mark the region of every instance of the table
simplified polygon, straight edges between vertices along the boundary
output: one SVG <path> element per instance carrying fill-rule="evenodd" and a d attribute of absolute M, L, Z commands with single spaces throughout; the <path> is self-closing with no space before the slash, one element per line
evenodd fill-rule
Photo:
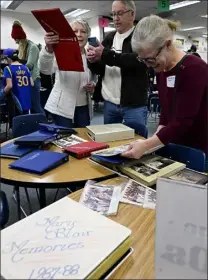
<path fill-rule="evenodd" d="M 17 188 L 21 187 L 32 188 L 38 188 L 40 196 L 40 207 L 42 208 L 46 206 L 46 201 L 45 188 L 62 188 L 71 187 L 75 186 L 79 184 L 84 184 L 88 180 L 98 180 L 110 178 L 117 176 L 113 171 L 107 169 L 102 166 L 92 162 L 87 159 L 88 158 L 78 160 L 70 156 L 69 162 L 68 162 L 57 168 L 41 176 L 31 174 L 22 172 L 15 170 L 10 169 L 8 165 L 15 160 L 13 159 L 0 158 L 1 170 L 1 182 L 11 185 L 16 186 Z M 75 130 L 79 131 L 78 132 L 78 136 L 87 140 L 91 141 L 87 134 L 87 128 L 80 128 Z M 109 143 L 110 147 L 126 144 L 134 140 L 132 139 L 110 142 Z M 54 145 L 50 145 L 49 148 L 50 151 L 55 151 L 59 152 L 62 150 Z M 136 135 L 134 139 L 141 139 L 140 135 Z M 3 143 L 3 145 L 7 144 L 9 141 Z"/>
<path fill-rule="evenodd" d="M 133 205 L 128 204 L 120 203 L 119 208 L 118 215 L 109 217 L 109 218 L 127 227 L 132 230 L 132 247 L 134 248 L 134 252 L 120 268 L 114 273 L 110 279 L 154 279 L 154 247 L 155 225 L 155 210 L 146 209 Z M 117 177 L 117 178 L 106 180 L 108 181 L 102 181 L 102 184 L 113 184 L 125 181 L 126 179 L 122 177 Z M 81 194 L 82 190 L 73 193 L 68 197 L 77 201 L 78 201 Z"/>

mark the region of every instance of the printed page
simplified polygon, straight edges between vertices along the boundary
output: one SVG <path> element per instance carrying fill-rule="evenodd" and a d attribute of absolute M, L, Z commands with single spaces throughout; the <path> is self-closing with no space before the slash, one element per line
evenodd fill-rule
<path fill-rule="evenodd" d="M 91 182 L 88 181 L 85 186 L 83 191 L 79 202 L 90 209 L 104 215 L 116 215 L 118 210 L 118 208 L 121 192 L 121 187 L 117 187 L 98 184 L 93 184 L 92 180 Z"/>

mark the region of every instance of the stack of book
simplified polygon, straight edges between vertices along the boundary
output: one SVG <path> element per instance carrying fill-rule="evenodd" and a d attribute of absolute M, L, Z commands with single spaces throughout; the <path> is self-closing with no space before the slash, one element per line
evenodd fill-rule
<path fill-rule="evenodd" d="M 134 129 L 130 128 L 127 126 L 123 124 L 109 124 L 107 125 L 95 125 L 87 126 L 87 133 L 90 138 L 94 141 L 103 142 L 117 141 L 118 140 L 130 139 L 134 138 L 135 134 L 135 133 Z"/>

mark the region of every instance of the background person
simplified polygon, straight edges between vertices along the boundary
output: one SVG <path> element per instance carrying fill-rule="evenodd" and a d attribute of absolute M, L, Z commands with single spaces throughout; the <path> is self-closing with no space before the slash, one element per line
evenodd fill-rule
<path fill-rule="evenodd" d="M 21 64 L 18 60 L 18 51 L 13 49 L 5 49 L 3 52 L 3 56 L 7 57 L 9 66 L 4 67 L 4 72 L 3 76 L 4 78 L 4 82 L 3 95 L 6 95 L 5 96 L 11 92 L 14 94 L 21 106 L 22 112 L 24 114 L 28 114 L 30 109 L 31 109 L 31 88 L 34 84 L 29 70 L 26 66 Z"/>
<path fill-rule="evenodd" d="M 134 24 L 136 9 L 134 1 L 114 1 L 112 5 L 112 15 L 116 30 L 116 32 L 113 32 L 107 35 L 102 44 L 99 43 L 99 47 L 89 46 L 87 56 L 90 63 L 89 67 L 93 73 L 99 75 L 98 83 L 104 100 L 104 124 L 115 123 L 120 123 L 125 122 L 125 124 L 132 123 L 132 119 L 137 123 L 146 125 L 147 119 L 147 103 L 148 81 L 147 67 L 136 59 L 136 55 L 133 53 L 131 45 L 131 40 L 134 29 Z"/>
<path fill-rule="evenodd" d="M 187 52 L 196 56 L 200 57 L 201 59 L 201 57 L 197 52 L 197 47 L 194 45 L 191 46 L 191 47 Z"/>
<path fill-rule="evenodd" d="M 85 52 L 85 48 L 88 38 L 90 35 L 91 30 L 87 22 L 83 20 L 75 20 L 71 25 L 78 39 L 84 67 L 84 72 L 66 71 L 59 71 L 56 64 L 54 65 L 54 57 L 53 46 L 59 43 L 59 37 L 50 32 L 45 35 L 46 48 L 42 49 L 39 62 L 41 74 L 50 75 L 55 72 L 55 83 L 46 104 L 45 109 L 52 114 L 53 119 L 56 124 L 67 127 L 87 127 L 90 123 L 90 116 L 92 116 L 92 106 L 90 93 L 94 90 L 93 76 L 88 68 L 86 56 Z"/>
<path fill-rule="evenodd" d="M 189 55 L 185 57 L 186 53 L 174 46 L 173 39 L 173 33 L 177 28 L 178 24 L 167 20 L 155 15 L 151 15 L 142 19 L 137 25 L 132 38 L 132 45 L 133 49 L 138 55 L 138 59 L 145 62 L 148 67 L 153 67 L 157 73 L 157 86 L 159 94 L 161 108 L 160 122 L 157 131 L 154 136 L 146 140 L 141 140 L 131 144 L 130 149 L 123 155 L 133 158 L 139 158 L 148 150 L 162 144 L 175 143 L 202 150 L 208 156 L 208 135 L 207 131 L 208 125 L 207 99 L 208 93 L 208 65 L 202 60 L 195 56 Z M 181 64 L 180 68 L 177 64 Z"/>
<path fill-rule="evenodd" d="M 40 104 L 40 86 L 41 88 L 40 79 L 40 74 L 38 66 L 39 52 L 38 46 L 34 43 L 32 41 L 28 40 L 25 32 L 22 27 L 21 23 L 18 21 L 14 21 L 12 28 L 12 31 L 11 36 L 19 46 L 18 48 L 19 52 L 19 57 L 18 57 L 21 62 L 21 63 L 26 65 L 30 71 L 34 82 L 34 87 L 32 87 L 31 96 L 32 107 L 31 108 L 31 113 L 40 113 L 45 114 L 43 109 Z"/>

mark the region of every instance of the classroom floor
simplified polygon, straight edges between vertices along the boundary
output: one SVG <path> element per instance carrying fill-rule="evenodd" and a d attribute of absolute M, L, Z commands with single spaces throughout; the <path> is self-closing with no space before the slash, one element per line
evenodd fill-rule
<path fill-rule="evenodd" d="M 13 186 L 8 185 L 4 184 L 1 183 L 1 189 L 6 193 L 9 205 L 10 210 L 10 214 L 9 221 L 7 225 L 8 226 L 16 222 L 17 220 L 17 209 L 16 204 L 13 198 Z M 32 206 L 33 213 L 39 210 L 39 205 L 37 196 L 36 191 L 35 189 L 28 189 L 29 194 Z M 157 119 L 156 122 L 154 116 L 150 116 L 148 119 L 148 125 L 147 123 L 148 131 L 148 136 L 150 137 L 155 131 L 157 127 L 158 123 Z M 102 108 L 101 106 L 94 114 L 94 116 L 91 123 L 94 124 L 103 124 L 103 113 Z M 28 204 L 26 199 L 25 192 L 23 188 L 20 188 L 20 194 L 21 204 L 24 209 L 27 213 L 29 213 Z M 56 192 L 57 189 L 47 189 L 46 192 L 47 203 L 49 206 L 49 204 L 53 203 Z M 65 196 L 70 193 L 67 189 L 60 189 L 59 193 L 58 194 L 57 199 L 59 199 Z M 77 190 L 78 189 L 82 186 L 77 186 Z M 3 130 L 5 128 L 2 128 L 2 132 Z"/>

